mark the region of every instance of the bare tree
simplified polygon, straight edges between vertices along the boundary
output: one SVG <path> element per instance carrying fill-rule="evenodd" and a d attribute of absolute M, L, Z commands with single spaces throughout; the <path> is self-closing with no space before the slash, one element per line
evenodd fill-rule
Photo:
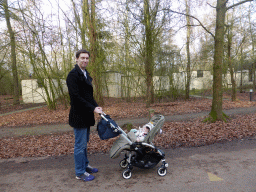
<path fill-rule="evenodd" d="M 100 105 L 104 104 L 102 91 L 102 87 L 100 71 L 100 66 L 101 62 L 99 62 L 100 58 L 100 51 L 98 39 L 97 34 L 97 29 L 96 27 L 97 23 L 96 23 L 95 0 L 91 0 L 90 4 L 88 0 L 84 0 L 83 3 L 83 10 L 88 26 L 88 33 L 90 45 L 89 51 L 90 49 L 90 61 L 93 65 L 90 65 L 92 76 L 94 78 L 95 94 L 95 98 Z"/>
<path fill-rule="evenodd" d="M 226 12 L 230 9 L 237 6 L 247 2 L 252 1 L 253 0 L 245 0 L 238 3 L 232 5 L 228 7 L 226 6 L 228 1 L 226 0 L 217 0 L 217 4 L 216 11 L 217 11 L 216 18 L 215 39 L 214 59 L 213 72 L 213 95 L 212 106 L 211 111 L 209 115 L 210 115 L 212 121 L 221 120 L 225 120 L 225 115 L 222 110 L 222 96 L 223 92 L 222 85 L 222 73 L 224 44 L 224 40 L 225 28 L 224 30 Z"/>
<path fill-rule="evenodd" d="M 236 82 L 234 76 L 234 68 L 231 55 L 232 38 L 233 36 L 232 32 L 232 28 L 233 24 L 230 24 L 232 25 L 227 27 L 228 32 L 227 37 L 228 40 L 227 44 L 228 54 L 227 52 L 228 61 L 228 65 L 230 72 L 232 88 L 232 95 L 231 97 L 232 101 L 236 101 Z"/>
<path fill-rule="evenodd" d="M 8 0 L 3 0 L 2 3 L 3 8 L 4 10 L 4 14 L 6 22 L 9 35 L 10 39 L 11 51 L 11 55 L 12 71 L 13 77 L 14 95 L 13 104 L 15 105 L 20 104 L 19 98 L 20 94 L 19 87 L 19 81 L 18 77 L 17 66 L 16 61 L 17 63 L 16 56 L 16 46 L 15 33 L 12 28 L 10 20 L 11 20 L 10 12 L 8 2 Z"/>
<path fill-rule="evenodd" d="M 76 4 L 75 4 L 74 0 L 71 0 L 73 7 L 73 11 L 75 18 L 76 24 L 74 25 L 77 25 L 80 31 L 80 35 L 82 43 L 82 47 L 85 48 L 87 47 L 86 42 L 86 37 L 87 21 L 87 17 L 88 11 L 86 5 L 87 7 L 86 1 L 84 0 L 82 2 L 82 16 L 79 15 Z M 77 27 L 75 27 L 73 28 L 77 31 L 76 32 L 78 31 Z M 87 2 L 88 4 L 88 1 Z"/>
<path fill-rule="evenodd" d="M 189 17 L 190 13 L 190 7 L 189 2 L 191 1 L 185 0 L 186 6 L 186 13 L 187 29 L 187 36 L 186 45 L 187 61 L 187 66 L 186 68 L 187 76 L 185 88 L 185 99 L 189 99 L 190 82 L 191 78 L 191 74 L 190 69 L 191 65 L 190 56 L 190 44 L 191 28 L 191 18 Z"/>
<path fill-rule="evenodd" d="M 252 64 L 253 80 L 253 88 L 255 93 L 256 87 L 255 72 L 256 59 L 255 54 L 255 44 L 256 40 L 255 39 L 255 30 L 253 30 L 253 24 L 251 20 L 252 14 L 251 7 L 250 7 L 248 16 L 249 20 L 249 31 L 251 39 L 251 43 L 252 57 L 253 64 Z"/>
<path fill-rule="evenodd" d="M 225 23 L 225 19 L 226 13 L 228 10 L 247 2 L 254 1 L 252 0 L 244 0 L 227 7 L 228 0 L 217 0 L 217 6 L 213 8 L 217 9 L 216 10 L 216 21 L 215 34 L 211 33 L 202 23 L 199 19 L 191 15 L 188 15 L 190 17 L 194 19 L 199 23 L 198 25 L 202 27 L 207 32 L 214 38 L 214 54 L 213 75 L 213 93 L 212 106 L 211 111 L 209 115 L 210 116 L 208 120 L 212 121 L 221 120 L 225 120 L 226 115 L 223 113 L 222 108 L 222 97 L 223 93 L 222 84 L 222 77 L 223 57 L 224 45 Z M 173 10 L 169 10 L 172 12 L 188 16 L 186 15 L 188 14 L 178 12 Z"/>
<path fill-rule="evenodd" d="M 144 67 L 145 65 L 146 83 L 146 104 L 149 108 L 149 104 L 154 103 L 154 96 L 153 77 L 153 65 L 154 67 L 153 51 L 154 47 L 153 42 L 153 32 L 152 28 L 154 27 L 154 20 L 155 22 L 154 14 L 150 13 L 150 7 L 149 0 L 144 0 L 144 21 L 143 23 L 145 27 L 145 57 L 144 55 L 145 60 L 144 63 L 145 61 Z M 156 4 L 159 3 L 158 1 Z M 152 25 L 153 23 L 153 27 Z"/>

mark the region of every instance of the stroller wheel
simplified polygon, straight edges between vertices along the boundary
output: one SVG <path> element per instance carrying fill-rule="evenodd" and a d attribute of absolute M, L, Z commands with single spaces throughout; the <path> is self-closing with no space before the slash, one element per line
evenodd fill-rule
<path fill-rule="evenodd" d="M 123 169 L 127 167 L 128 165 L 128 163 L 126 159 L 122 159 L 124 160 L 121 160 L 119 164 L 122 169 L 123 167 Z"/>
<path fill-rule="evenodd" d="M 127 169 L 124 171 L 123 172 L 122 176 L 123 174 L 123 178 L 128 179 L 130 179 L 132 175 L 131 170 Z"/>
<path fill-rule="evenodd" d="M 164 167 L 159 167 L 157 171 L 158 175 L 161 176 L 165 176 L 167 172 L 167 169 Z"/>

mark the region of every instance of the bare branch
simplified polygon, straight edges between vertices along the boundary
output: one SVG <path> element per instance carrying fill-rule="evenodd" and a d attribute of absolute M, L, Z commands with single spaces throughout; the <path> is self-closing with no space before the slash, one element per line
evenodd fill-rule
<path fill-rule="evenodd" d="M 76 27 L 73 23 L 69 18 L 65 12 L 61 7 L 56 0 L 55 1 L 58 5 L 58 7 L 64 15 L 65 17 L 73 27 L 75 30 Z M 80 23 L 80 19 L 78 24 L 81 25 Z M 76 19 L 77 17 L 77 15 L 75 14 Z M 73 3 L 74 3 L 73 0 L 71 0 L 72 2 Z M 50 0 L 48 0 L 50 2 L 51 4 Z"/>
<path fill-rule="evenodd" d="M 227 10 L 228 10 L 234 7 L 242 4 L 247 2 L 254 1 L 252 0 L 245 0 L 240 2 L 239 2 L 228 7 L 227 6 Z"/>
<path fill-rule="evenodd" d="M 188 26 L 195 27 L 200 26 L 202 25 L 185 25 Z"/>
<path fill-rule="evenodd" d="M 195 17 L 194 16 L 179 12 L 169 9 L 168 8 L 169 11 L 174 13 L 186 16 L 190 17 L 196 20 L 204 30 L 210 34 L 213 38 L 215 38 L 214 34 L 209 31 L 201 22 L 200 20 Z"/>
<path fill-rule="evenodd" d="M 212 5 L 207 2 L 208 5 L 213 8 L 218 8 L 213 6 Z"/>

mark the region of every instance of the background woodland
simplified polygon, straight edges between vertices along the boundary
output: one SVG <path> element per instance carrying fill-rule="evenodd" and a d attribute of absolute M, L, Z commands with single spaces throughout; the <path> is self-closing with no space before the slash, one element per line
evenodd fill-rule
<path fill-rule="evenodd" d="M 188 100 L 190 96 L 190 75 L 192 70 L 211 70 L 213 77 L 213 87 L 209 92 L 213 98 L 209 120 L 213 121 L 220 120 L 225 120 L 226 117 L 222 110 L 223 95 L 222 76 L 229 71 L 231 75 L 232 87 L 232 101 L 236 100 L 236 89 L 238 82 L 234 81 L 232 74 L 236 71 L 250 68 L 255 73 L 255 29 L 256 25 L 255 16 L 255 1 L 249 0 L 236 0 L 232 1 L 222 0 L 141 0 L 137 1 L 131 0 L 56 0 L 52 1 L 26 0 L 11 1 L 7 0 L 0 0 L 0 22 L 1 26 L 0 33 L 0 94 L 13 94 L 13 105 L 19 104 L 21 92 L 20 80 L 30 78 L 37 79 L 41 86 L 45 87 L 47 95 L 46 102 L 50 109 L 57 109 L 57 100 L 68 107 L 69 99 L 62 87 L 51 84 L 49 89 L 44 84 L 44 79 L 54 79 L 58 80 L 65 79 L 68 73 L 73 67 L 75 63 L 74 53 L 81 48 L 89 50 L 91 54 L 89 70 L 94 79 L 95 97 L 100 105 L 104 105 L 104 100 L 102 92 L 106 83 L 102 77 L 105 71 L 117 71 L 128 77 L 131 83 L 136 76 L 143 77 L 146 85 L 144 101 L 148 107 L 154 103 L 157 98 L 167 97 L 171 99 L 177 99 L 181 95 Z M 170 88 L 164 92 L 154 92 L 153 79 L 154 75 L 170 76 Z M 173 84 L 172 73 L 184 70 L 187 74 L 185 91 Z M 124 99 L 129 102 L 132 98 L 128 94 Z M 253 84 L 251 88 L 255 89 L 255 75 L 253 76 Z M 241 92 L 247 88 L 241 86 Z M 129 87 L 129 81 L 127 85 L 131 90 L 135 87 Z"/>

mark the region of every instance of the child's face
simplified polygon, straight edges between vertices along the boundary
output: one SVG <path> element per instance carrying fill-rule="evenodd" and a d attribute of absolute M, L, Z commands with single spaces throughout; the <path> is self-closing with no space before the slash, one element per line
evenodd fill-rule
<path fill-rule="evenodd" d="M 144 125 L 143 128 L 143 132 L 148 133 L 150 129 Z"/>

